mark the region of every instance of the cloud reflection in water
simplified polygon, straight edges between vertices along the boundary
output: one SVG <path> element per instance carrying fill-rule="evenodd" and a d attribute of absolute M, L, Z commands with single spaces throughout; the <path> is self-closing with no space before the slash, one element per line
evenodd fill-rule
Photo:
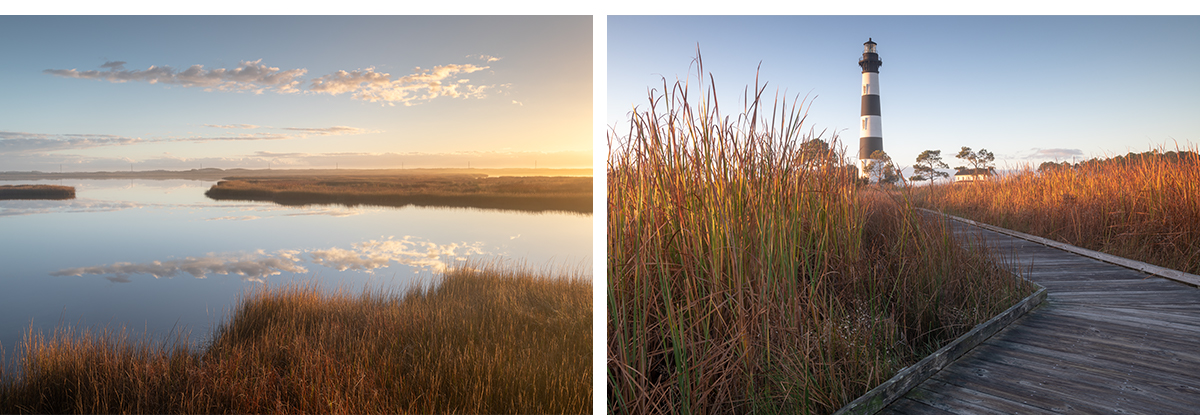
<path fill-rule="evenodd" d="M 130 276 L 134 274 L 147 274 L 157 278 L 170 278 L 185 273 L 197 278 L 206 278 L 208 274 L 239 275 L 243 280 L 262 282 L 268 277 L 286 272 L 300 273 L 309 271 L 302 263 L 306 257 L 309 262 L 341 271 L 360 270 L 371 273 L 376 269 L 385 268 L 394 263 L 416 267 L 416 272 L 425 271 L 439 272 L 445 270 L 449 262 L 465 260 L 468 255 L 484 255 L 483 242 L 439 244 L 410 235 L 399 239 L 371 240 L 354 244 L 352 249 L 333 248 L 304 250 L 282 250 L 269 254 L 261 250 L 251 253 L 211 253 L 205 256 L 144 263 L 119 262 L 115 264 L 63 269 L 49 274 L 53 276 L 105 275 L 109 281 L 122 283 L 131 282 Z"/>

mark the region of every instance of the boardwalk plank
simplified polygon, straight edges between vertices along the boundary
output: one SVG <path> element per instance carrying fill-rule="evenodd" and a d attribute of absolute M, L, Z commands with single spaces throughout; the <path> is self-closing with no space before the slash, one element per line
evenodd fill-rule
<path fill-rule="evenodd" d="M 939 415 L 952 415 L 960 412 L 942 409 L 938 406 L 930 406 L 923 402 L 906 398 L 902 398 L 877 413 L 881 415 L 900 415 L 916 413 Z"/>
<path fill-rule="evenodd" d="M 1043 409 L 987 394 L 973 389 L 965 388 L 939 381 L 933 380 L 927 383 L 930 387 L 920 387 L 911 399 L 946 411 L 955 413 L 1004 414 L 1040 413 L 1047 412 Z"/>
<path fill-rule="evenodd" d="M 1129 394 L 1137 397 L 1161 402 L 1163 406 L 1172 406 L 1177 408 L 1176 412 L 1188 410 L 1194 406 L 1194 402 L 1188 402 L 1188 395 L 1199 391 L 1187 385 L 1200 379 L 1185 376 L 1165 377 L 1157 371 L 1139 370 L 1146 368 L 1138 362 L 1117 365 L 1084 357 L 1079 354 L 1066 353 L 1045 348 L 1015 343 L 997 342 L 980 346 L 980 360 L 1011 366 L 1017 370 L 1024 370 L 1050 374 L 1057 373 L 1056 378 L 1066 379 L 1073 383 L 1086 383 L 1100 389 Z"/>
<path fill-rule="evenodd" d="M 928 379 L 887 411 L 894 413 L 1021 413 L 1054 412 L 1110 413 L 1193 413 L 1200 407 L 1200 291 L 1196 287 L 1022 239 L 948 220 L 945 225 L 970 248 L 987 250 L 995 263 L 1029 280 L 1044 284 L 1049 294 L 1044 304 L 1009 326 Z M 1106 259 L 1139 269 L 1161 272 L 1117 259 Z"/>

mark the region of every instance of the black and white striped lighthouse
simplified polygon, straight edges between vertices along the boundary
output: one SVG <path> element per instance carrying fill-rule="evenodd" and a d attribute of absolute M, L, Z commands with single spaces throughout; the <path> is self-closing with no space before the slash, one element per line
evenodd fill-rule
<path fill-rule="evenodd" d="M 883 150 L 880 106 L 878 70 L 882 63 L 876 51 L 876 43 L 870 39 L 864 43 L 864 51 L 862 57 L 859 61 L 859 65 L 862 69 L 862 92 L 859 160 L 860 177 L 869 177 L 866 167 L 870 160 L 872 153 L 878 150 Z"/>

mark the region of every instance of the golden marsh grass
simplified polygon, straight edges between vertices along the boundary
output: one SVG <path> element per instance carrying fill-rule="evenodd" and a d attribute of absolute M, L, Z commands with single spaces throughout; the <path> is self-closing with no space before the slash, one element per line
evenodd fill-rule
<path fill-rule="evenodd" d="M 49 335 L 30 333 L 18 351 L 17 368 L 5 368 L 0 389 L 0 412 L 75 413 L 580 413 L 591 411 L 591 282 L 571 270 L 559 275 L 491 264 L 476 269 L 470 264 L 448 271 L 441 282 L 428 290 L 417 287 L 401 292 L 365 292 L 359 295 L 323 291 L 312 286 L 290 286 L 279 289 L 261 288 L 248 293 L 202 351 L 189 350 L 182 336 L 163 343 L 136 339 L 124 332 L 93 332 L 62 328 Z"/>
<path fill-rule="evenodd" d="M 1032 292 L 1031 286 L 994 266 L 983 254 L 962 250 L 937 221 L 925 221 L 913 210 L 906 193 L 862 187 L 841 157 L 812 157 L 800 149 L 814 134 L 803 135 L 803 103 L 762 99 L 763 86 L 754 86 L 741 113 L 730 117 L 719 112 L 711 76 L 707 86 L 677 82 L 650 93 L 648 110 L 631 113 L 628 135 L 610 134 L 608 176 L 607 348 L 608 406 L 610 413 L 830 413 Z M 706 80 L 698 57 L 698 79 Z"/>
<path fill-rule="evenodd" d="M 1027 167 L 1018 173 L 987 182 L 924 187 L 915 193 L 920 205 L 979 221 L 1115 255 L 1200 275 L 1200 155 L 1194 151 L 1157 151 L 1082 163 L 1069 167 L 1049 168 L 1036 172 Z"/>

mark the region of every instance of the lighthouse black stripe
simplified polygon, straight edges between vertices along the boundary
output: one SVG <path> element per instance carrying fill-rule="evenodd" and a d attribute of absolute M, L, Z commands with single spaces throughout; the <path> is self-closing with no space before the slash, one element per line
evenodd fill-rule
<path fill-rule="evenodd" d="M 880 108 L 880 99 L 879 95 L 862 95 L 861 106 L 861 116 L 874 115 L 881 115 Z"/>
<path fill-rule="evenodd" d="M 872 153 L 877 150 L 883 150 L 882 141 L 882 137 L 860 137 L 860 150 L 858 158 L 861 159 L 869 159 L 871 154 Z"/>

